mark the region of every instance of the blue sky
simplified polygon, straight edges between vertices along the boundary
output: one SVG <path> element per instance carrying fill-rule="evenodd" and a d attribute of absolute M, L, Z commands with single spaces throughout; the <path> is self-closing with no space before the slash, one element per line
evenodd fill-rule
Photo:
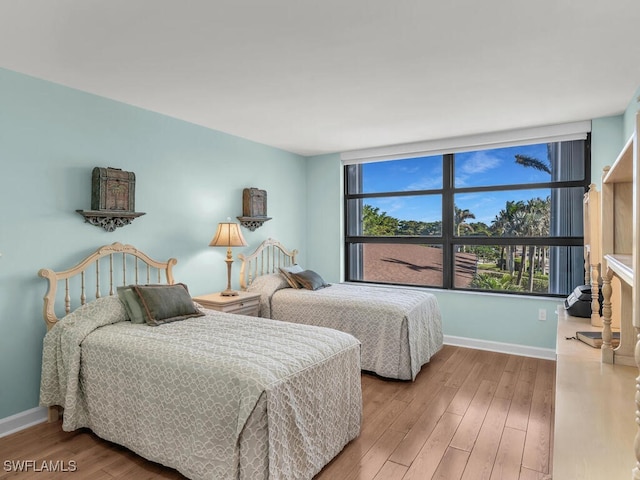
<path fill-rule="evenodd" d="M 515 154 L 523 154 L 547 162 L 547 149 L 546 144 L 533 145 L 460 153 L 455 155 L 455 187 L 489 186 L 519 183 L 547 182 L 551 179 L 548 173 L 518 165 L 515 161 Z M 442 188 L 442 156 L 435 156 L 396 161 L 370 163 L 363 166 L 363 193 L 437 189 Z M 550 194 L 549 188 L 541 190 L 522 190 L 499 192 L 460 194 L 456 196 L 455 203 L 459 208 L 468 209 L 477 216 L 475 221 L 481 221 L 489 225 L 508 200 L 523 201 L 538 197 L 544 198 Z M 441 219 L 441 199 L 440 195 L 425 197 L 398 197 L 366 199 L 365 203 L 377 207 L 389 215 L 403 220 L 436 221 Z"/>

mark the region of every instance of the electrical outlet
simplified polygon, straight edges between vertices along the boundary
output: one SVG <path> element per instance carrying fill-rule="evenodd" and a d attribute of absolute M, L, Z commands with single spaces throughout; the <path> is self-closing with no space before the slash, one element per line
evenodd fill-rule
<path fill-rule="evenodd" d="M 541 321 L 546 321 L 547 317 L 547 313 L 546 309 L 542 309 L 541 307 L 538 312 L 538 320 Z"/>

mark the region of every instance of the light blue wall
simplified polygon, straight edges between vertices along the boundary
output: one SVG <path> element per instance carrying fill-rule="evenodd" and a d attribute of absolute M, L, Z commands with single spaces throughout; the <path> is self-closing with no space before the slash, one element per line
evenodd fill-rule
<path fill-rule="evenodd" d="M 635 130 L 636 114 L 640 109 L 640 85 L 632 97 L 623 115 L 624 117 L 624 125 L 623 136 L 625 143 L 631 136 Z"/>
<path fill-rule="evenodd" d="M 186 283 L 194 295 L 221 290 L 226 286 L 225 249 L 208 247 L 218 222 L 242 214 L 242 189 L 246 187 L 264 188 L 268 193 L 268 212 L 272 219 L 254 232 L 242 230 L 250 247 L 234 249 L 234 254 L 251 251 L 264 239 L 271 236 L 300 249 L 303 263 L 306 255 L 306 200 L 307 168 L 303 157 L 130 106 L 0 69 L 0 258 L 0 419 L 37 406 L 40 374 L 41 344 L 45 329 L 41 312 L 46 283 L 36 275 L 41 267 L 66 269 L 99 246 L 117 241 L 132 244 L 158 259 L 177 258 L 176 279 Z M 136 210 L 147 213 L 130 224 L 111 233 L 85 223 L 75 209 L 90 209 L 91 173 L 94 166 L 119 168 L 136 173 Z M 233 272 L 235 280 L 240 265 L 236 261 Z"/>
<path fill-rule="evenodd" d="M 339 282 L 344 278 L 343 233 L 343 173 L 339 154 L 331 154 L 312 157 L 307 158 L 308 211 L 307 231 L 308 263 L 306 267 L 318 272 L 328 282 Z"/>
<path fill-rule="evenodd" d="M 602 181 L 602 174 L 604 166 L 611 166 L 617 157 L 626 140 L 623 135 L 623 115 L 600 118 L 592 120 L 591 151 L 591 182 L 597 185 L 599 191 L 601 189 Z"/>

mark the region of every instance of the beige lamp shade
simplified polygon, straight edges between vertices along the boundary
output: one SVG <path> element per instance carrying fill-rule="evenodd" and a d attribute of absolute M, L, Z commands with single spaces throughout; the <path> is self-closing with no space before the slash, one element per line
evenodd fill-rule
<path fill-rule="evenodd" d="M 221 222 L 218 226 L 215 235 L 209 245 L 210 246 L 225 247 L 229 247 L 248 246 L 240 230 L 239 224 L 231 222 Z"/>
<path fill-rule="evenodd" d="M 239 224 L 231 222 L 221 222 L 218 226 L 216 233 L 209 246 L 220 247 L 227 247 L 227 253 L 225 261 L 227 264 L 227 288 L 220 294 L 224 296 L 234 296 L 239 293 L 231 289 L 231 265 L 233 262 L 231 247 L 248 246 L 240 230 Z"/>

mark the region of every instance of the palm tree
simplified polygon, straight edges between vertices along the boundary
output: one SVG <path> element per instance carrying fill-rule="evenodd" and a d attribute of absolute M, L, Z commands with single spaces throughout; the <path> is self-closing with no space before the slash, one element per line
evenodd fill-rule
<path fill-rule="evenodd" d="M 548 235 L 550 220 L 550 196 L 545 199 L 536 198 L 529 200 L 527 205 L 529 218 L 527 235 L 532 236 L 539 236 Z M 529 246 L 529 281 L 528 290 L 533 292 L 533 284 L 535 269 L 535 259 L 537 251 L 537 246 Z M 542 264 L 542 268 L 545 260 L 543 257 Z M 541 248 L 543 254 L 545 249 Z"/>
<path fill-rule="evenodd" d="M 544 219 L 549 217 L 549 206 L 548 202 L 539 198 L 529 199 L 524 208 L 523 222 L 521 226 L 521 234 L 530 237 L 543 235 L 546 227 L 548 229 L 548 222 Z M 529 275 L 529 291 L 533 291 L 533 280 L 535 268 L 534 259 L 538 250 L 536 246 L 532 246 L 522 245 L 521 267 L 518 273 L 516 284 L 521 285 L 523 275 L 527 268 L 528 263 Z"/>
<path fill-rule="evenodd" d="M 528 217 L 524 233 L 528 236 L 535 236 L 548 235 L 550 218 L 550 199 L 548 196 L 546 202 L 538 198 L 529 200 L 527 205 Z M 515 154 L 515 162 L 527 168 L 533 168 L 537 170 L 552 174 L 551 163 L 549 159 L 549 145 L 547 145 L 548 157 L 546 162 L 527 155 Z M 533 246 L 529 246 L 529 291 L 533 291 L 534 268 L 534 261 L 537 251 L 537 247 Z M 527 247 L 523 245 L 522 262 L 517 281 L 520 286 L 523 272 L 525 268 L 525 252 Z M 542 258 L 543 266 L 546 259 Z M 543 255 L 546 250 L 542 249 Z"/>
<path fill-rule="evenodd" d="M 459 237 L 461 233 L 462 228 L 472 231 L 474 230 L 466 221 L 468 219 L 476 219 L 475 215 L 468 209 L 461 209 L 454 205 L 454 226 L 457 236 Z M 465 247 L 463 246 L 459 251 L 465 252 Z"/>
<path fill-rule="evenodd" d="M 466 222 L 467 219 L 476 219 L 475 215 L 468 209 L 461 209 L 454 205 L 454 225 L 456 229 L 457 236 L 460 236 L 460 229 L 470 227 Z"/>
<path fill-rule="evenodd" d="M 531 168 L 551 174 L 551 168 L 548 162 L 542 161 L 533 157 L 527 155 L 517 154 L 515 156 L 515 161 L 516 163 L 525 167 Z"/>
<path fill-rule="evenodd" d="M 497 236 L 516 236 L 521 233 L 524 220 L 524 213 L 525 205 L 523 201 L 507 201 L 504 209 L 500 211 L 492 223 L 491 227 Z M 505 247 L 507 251 L 506 268 L 512 275 L 515 268 L 515 263 L 514 259 L 515 253 L 515 248 L 511 244 Z M 504 256 L 504 252 L 505 246 L 501 252 L 500 263 L 502 263 Z"/>

